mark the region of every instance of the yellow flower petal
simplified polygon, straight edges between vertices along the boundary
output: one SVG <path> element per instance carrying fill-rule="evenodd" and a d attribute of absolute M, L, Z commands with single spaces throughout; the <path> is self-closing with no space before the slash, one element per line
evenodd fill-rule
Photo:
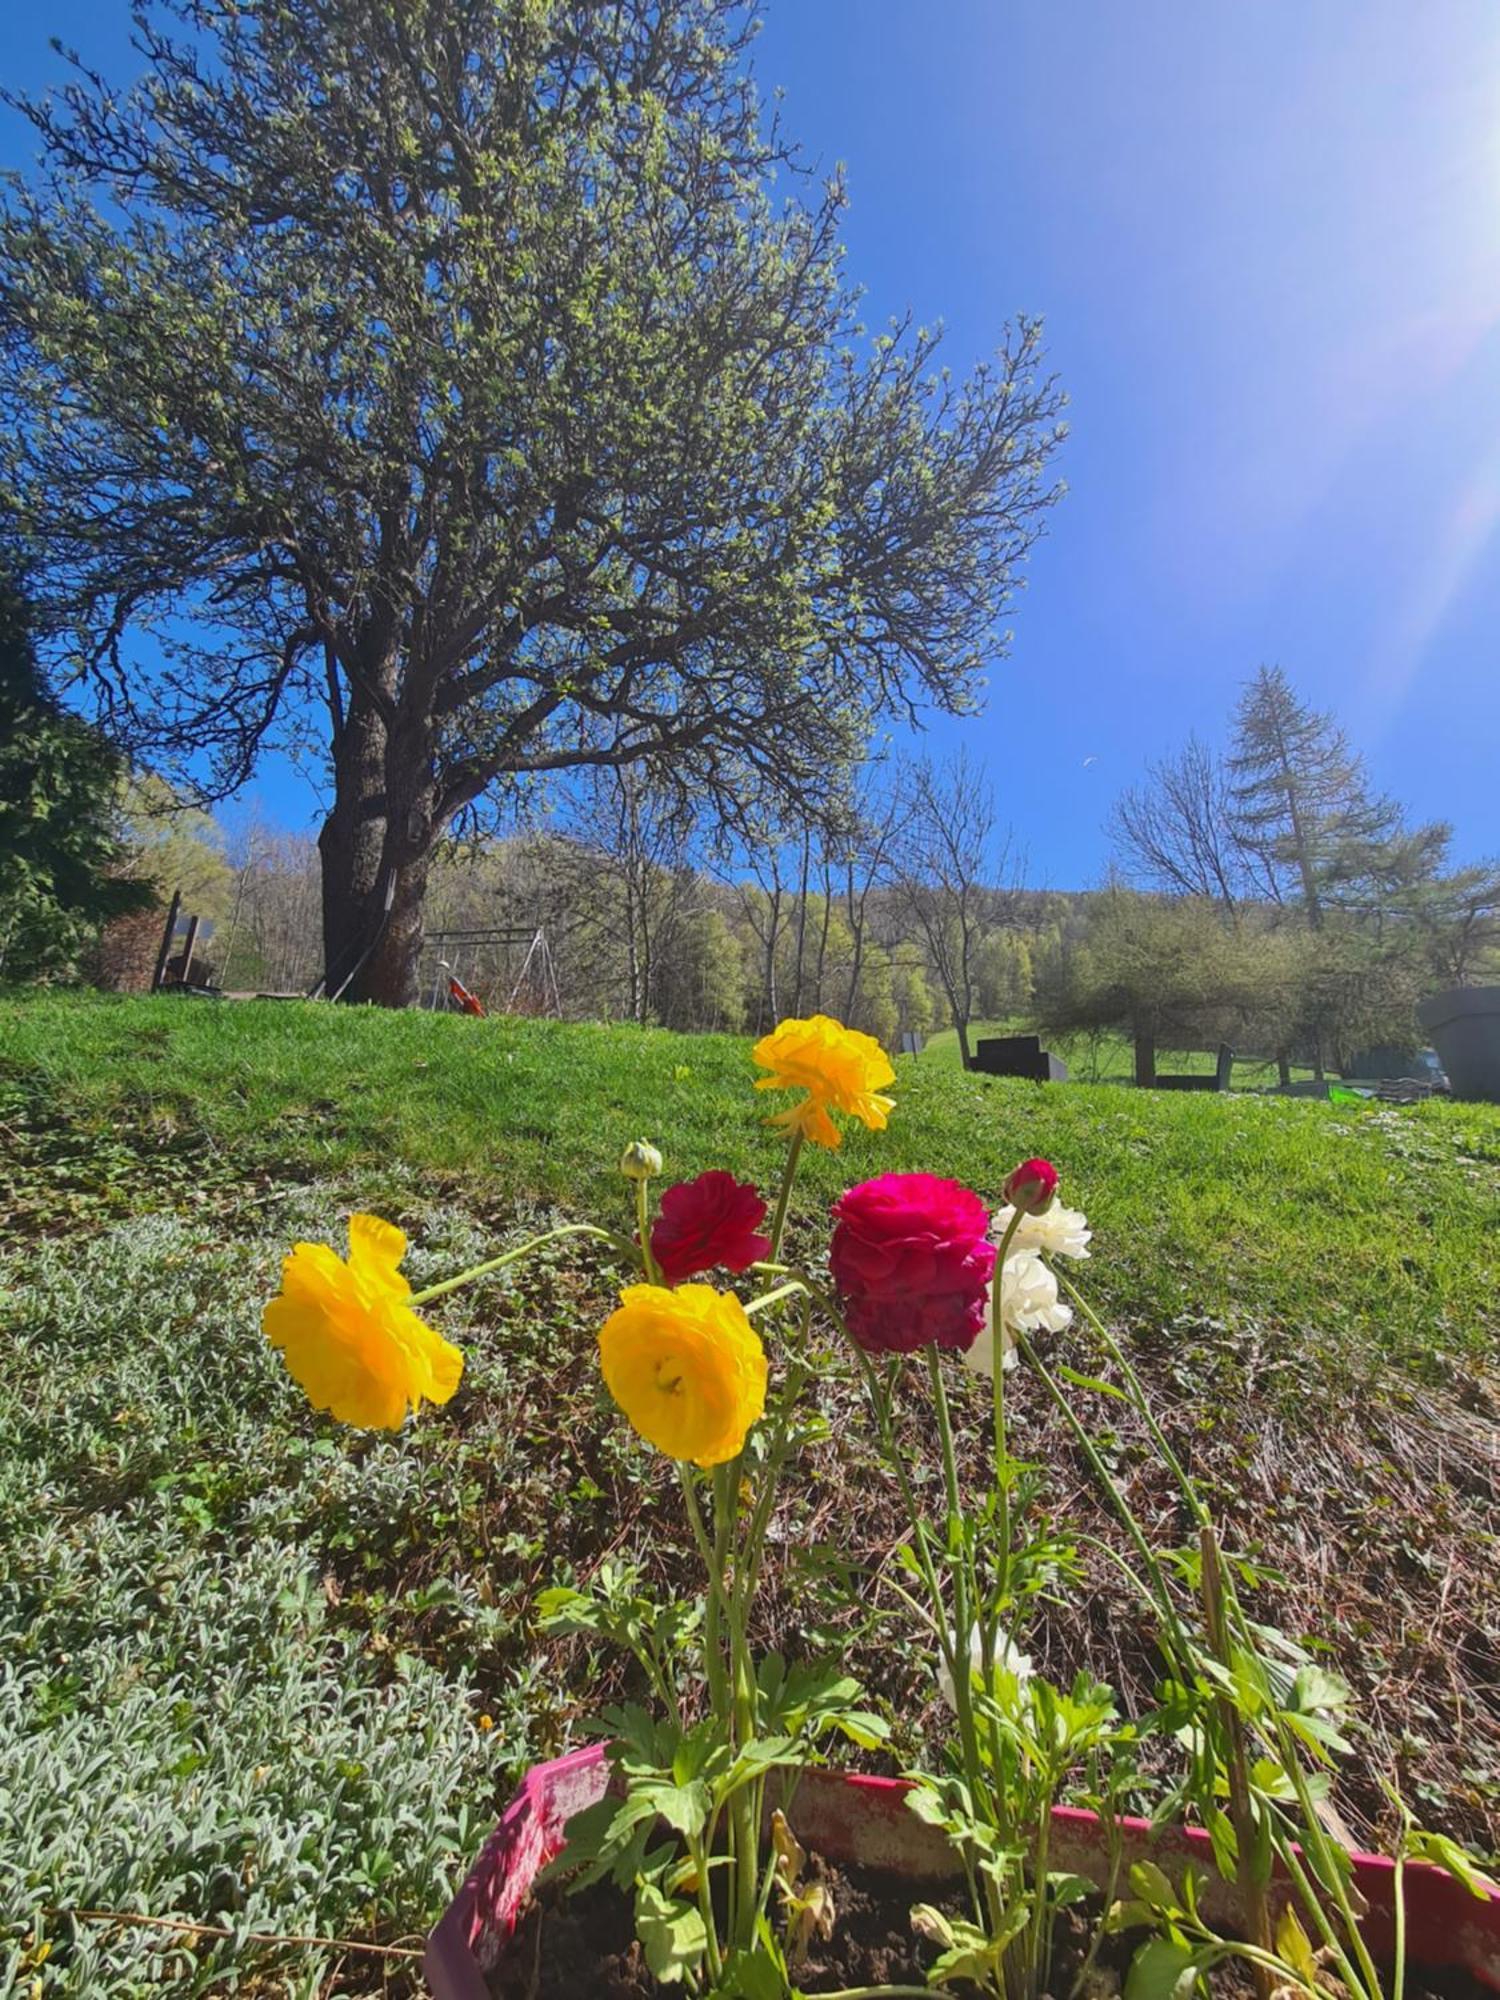
<path fill-rule="evenodd" d="M 756 1089 L 803 1089 L 808 1096 L 790 1111 L 778 1114 L 770 1121 L 801 1132 L 814 1143 L 829 1149 L 837 1148 L 842 1138 L 828 1113 L 833 1109 L 858 1118 L 869 1130 L 884 1130 L 894 1101 L 877 1093 L 895 1079 L 892 1064 L 875 1038 L 847 1028 L 829 1016 L 817 1015 L 804 1019 L 786 1020 L 754 1046 L 754 1061 L 772 1073 L 756 1081 Z"/>
<path fill-rule="evenodd" d="M 298 1243 L 284 1262 L 281 1292 L 263 1308 L 262 1329 L 314 1406 L 345 1422 L 365 1428 L 401 1429 L 408 1410 L 416 1410 L 424 1400 L 440 1404 L 450 1399 L 462 1375 L 463 1356 L 405 1305 L 411 1286 L 396 1268 L 407 1247 L 403 1232 L 375 1217 L 357 1214 L 350 1221 L 350 1255 L 347 1263 L 326 1245 Z"/>
<path fill-rule="evenodd" d="M 738 1298 L 705 1285 L 685 1284 L 673 1289 L 649 1285 L 629 1286 L 599 1334 L 601 1368 L 610 1393 L 641 1436 L 672 1458 L 710 1467 L 738 1456 L 750 1427 L 764 1409 L 768 1370 L 764 1349 Z"/>

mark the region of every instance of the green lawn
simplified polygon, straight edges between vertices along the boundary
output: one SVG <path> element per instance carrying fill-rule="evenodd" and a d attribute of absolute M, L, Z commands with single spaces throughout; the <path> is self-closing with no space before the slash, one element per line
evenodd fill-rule
<path fill-rule="evenodd" d="M 572 1643 L 544 1646 L 529 1620 L 536 1590 L 615 1552 L 666 1574 L 679 1532 L 671 1484 L 603 1407 L 591 1339 L 620 1273 L 568 1248 L 433 1310 L 470 1357 L 460 1396 L 395 1439 L 352 1438 L 310 1415 L 259 1338 L 256 1313 L 294 1236 L 339 1237 L 349 1207 L 370 1204 L 408 1229 L 418 1283 L 556 1216 L 624 1220 L 617 1153 L 637 1133 L 660 1143 L 672 1175 L 724 1164 L 768 1184 L 780 1159 L 743 1039 L 304 1006 L 0 995 L 0 1826 L 0 1990 L 102 1996 L 223 1991 L 230 1962 L 251 1993 L 404 1992 L 409 1959 L 250 1940 L 294 1933 L 414 1950 L 519 1766 L 566 1743 L 615 1670 Z M 915 1166 L 959 1176 L 990 1196 L 1019 1156 L 1048 1153 L 1097 1230 L 1086 1286 L 1159 1390 L 1159 1417 L 1214 1498 L 1230 1541 L 1279 1570 L 1258 1608 L 1291 1631 L 1326 1638 L 1366 1701 L 1369 1764 L 1399 1779 L 1420 1814 L 1486 1849 L 1500 1844 L 1500 1398 L 1500 1111 L 1442 1103 L 1394 1110 L 1243 1096 L 1160 1096 L 1107 1085 L 1039 1088 L 969 1076 L 930 1052 L 900 1065 L 891 1128 L 811 1159 L 799 1196 L 799 1239 L 816 1250 L 821 1206 L 852 1179 Z M 877 1562 L 893 1520 L 846 1390 L 833 1375 L 820 1391 L 833 1431 L 792 1492 L 767 1632 L 790 1648 L 835 1638 L 915 1743 L 932 1679 L 819 1557 L 820 1543 Z M 1087 1662 L 1129 1696 L 1149 1683 L 1149 1647 L 1101 1560 L 1089 1617 L 1046 1617 L 1024 1640 L 1052 1672 Z M 1109 1535 L 1066 1441 L 1023 1379 L 1015 1420 L 1074 1529 Z M 1180 1530 L 1142 1438 L 1104 1402 L 1090 1412 L 1135 1503 L 1170 1541 Z M 175 1915 L 233 1932 L 229 1942 L 76 1917 L 80 1909 Z M 1357 1825 L 1381 1811 L 1377 1787 L 1354 1781 L 1342 1801 Z M 1099 1372 L 1081 1337 L 1068 1339 L 1073 1365 Z"/>

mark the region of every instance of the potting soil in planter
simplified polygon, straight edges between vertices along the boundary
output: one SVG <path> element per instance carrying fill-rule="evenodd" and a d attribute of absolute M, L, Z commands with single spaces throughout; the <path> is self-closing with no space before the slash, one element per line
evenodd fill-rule
<path fill-rule="evenodd" d="M 516 1930 L 487 1980 L 493 2000 L 660 2000 L 683 1994 L 682 1986 L 663 1987 L 650 1975 L 635 1937 L 632 1900 L 606 1882 L 572 1897 L 559 1882 L 528 1901 Z M 967 1915 L 966 1898 L 958 1892 L 914 1896 L 910 1879 L 871 1869 L 852 1867 L 819 1870 L 832 1895 L 836 1918 L 832 1939 L 813 1942 L 797 1975 L 797 1985 L 809 1995 L 868 1985 L 923 1985 L 939 1948 L 914 1934 L 909 1916 L 914 1901 L 925 1900 L 954 1917 Z M 1063 1913 L 1056 1926 L 1051 1993 L 1055 2000 L 1069 2000 L 1086 1958 L 1102 1906 Z M 1083 1989 L 1083 2000 L 1112 2000 L 1120 1994 L 1131 1960 L 1144 1932 L 1105 1936 Z M 1494 2000 L 1474 1977 L 1460 1970 L 1433 1972 L 1407 1967 L 1406 2000 Z M 1209 1975 L 1215 2000 L 1257 2000 L 1248 1965 L 1231 1959 Z M 976 1989 L 962 1982 L 948 1990 L 971 1995 Z"/>

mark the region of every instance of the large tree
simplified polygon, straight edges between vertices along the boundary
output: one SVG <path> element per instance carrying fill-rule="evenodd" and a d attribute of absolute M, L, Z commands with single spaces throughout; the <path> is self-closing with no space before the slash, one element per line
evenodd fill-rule
<path fill-rule="evenodd" d="M 808 179 L 747 80 L 748 17 L 728 0 L 177 0 L 135 21 L 144 77 L 122 91 L 81 65 L 61 98 L 21 103 L 42 138 L 42 168 L 0 212 L 0 480 L 30 529 L 50 641 L 91 678 L 119 726 L 225 792 L 281 732 L 313 730 L 328 757 L 333 802 L 320 835 L 329 989 L 395 1004 L 412 999 L 429 860 L 446 829 L 489 795 L 572 767 L 665 763 L 726 813 L 767 787 L 809 812 L 879 711 L 968 706 L 980 672 L 1005 646 L 998 622 L 1046 506 L 1060 397 L 1038 371 L 1037 324 L 1008 331 L 997 361 L 957 384 L 938 368 L 929 331 L 864 336 L 838 261 L 841 187 Z"/>

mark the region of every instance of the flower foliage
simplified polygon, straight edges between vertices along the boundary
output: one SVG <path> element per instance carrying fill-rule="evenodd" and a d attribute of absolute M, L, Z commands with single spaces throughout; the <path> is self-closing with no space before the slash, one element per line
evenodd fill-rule
<path fill-rule="evenodd" d="M 669 1457 L 711 1467 L 735 1458 L 765 1405 L 768 1369 L 764 1348 L 739 1299 L 706 1285 L 688 1284 L 675 1289 L 643 1284 L 623 1288 L 620 1305 L 599 1332 L 601 1370 L 610 1393 L 639 1434 Z"/>
<path fill-rule="evenodd" d="M 350 1252 L 347 1262 L 327 1245 L 297 1242 L 283 1264 L 281 1292 L 263 1308 L 262 1329 L 312 1403 L 342 1421 L 367 1428 L 400 1429 L 408 1412 L 424 1402 L 446 1403 L 456 1389 L 463 1370 L 463 1354 L 422 1321 L 406 1304 L 412 1289 L 398 1268 L 408 1246 L 403 1231 L 373 1215 L 353 1214 L 349 1226 Z"/>
<path fill-rule="evenodd" d="M 989 1214 L 979 1196 L 956 1182 L 926 1174 L 888 1174 L 849 1189 L 833 1207 L 837 1223 L 830 1249 L 830 1263 L 851 1336 L 868 1351 L 911 1351 L 930 1344 L 959 1349 L 970 1348 L 985 1323 L 987 1291 L 997 1252 L 988 1240 Z"/>
<path fill-rule="evenodd" d="M 754 1046 L 754 1061 L 771 1074 L 756 1081 L 757 1089 L 800 1089 L 806 1093 L 800 1102 L 773 1117 L 771 1121 L 828 1149 L 838 1149 L 843 1138 L 829 1113 L 834 1110 L 858 1118 L 869 1130 L 884 1130 L 894 1101 L 878 1093 L 895 1081 L 894 1069 L 877 1040 L 821 1014 L 804 1019 L 785 1020 Z"/>
<path fill-rule="evenodd" d="M 739 1182 L 728 1171 L 710 1170 L 693 1181 L 675 1185 L 661 1195 L 658 1217 L 649 1237 L 652 1257 L 666 1283 L 672 1286 L 717 1266 L 739 1273 L 770 1255 L 770 1237 L 757 1232 L 767 1213 L 767 1204 L 752 1184 Z"/>

